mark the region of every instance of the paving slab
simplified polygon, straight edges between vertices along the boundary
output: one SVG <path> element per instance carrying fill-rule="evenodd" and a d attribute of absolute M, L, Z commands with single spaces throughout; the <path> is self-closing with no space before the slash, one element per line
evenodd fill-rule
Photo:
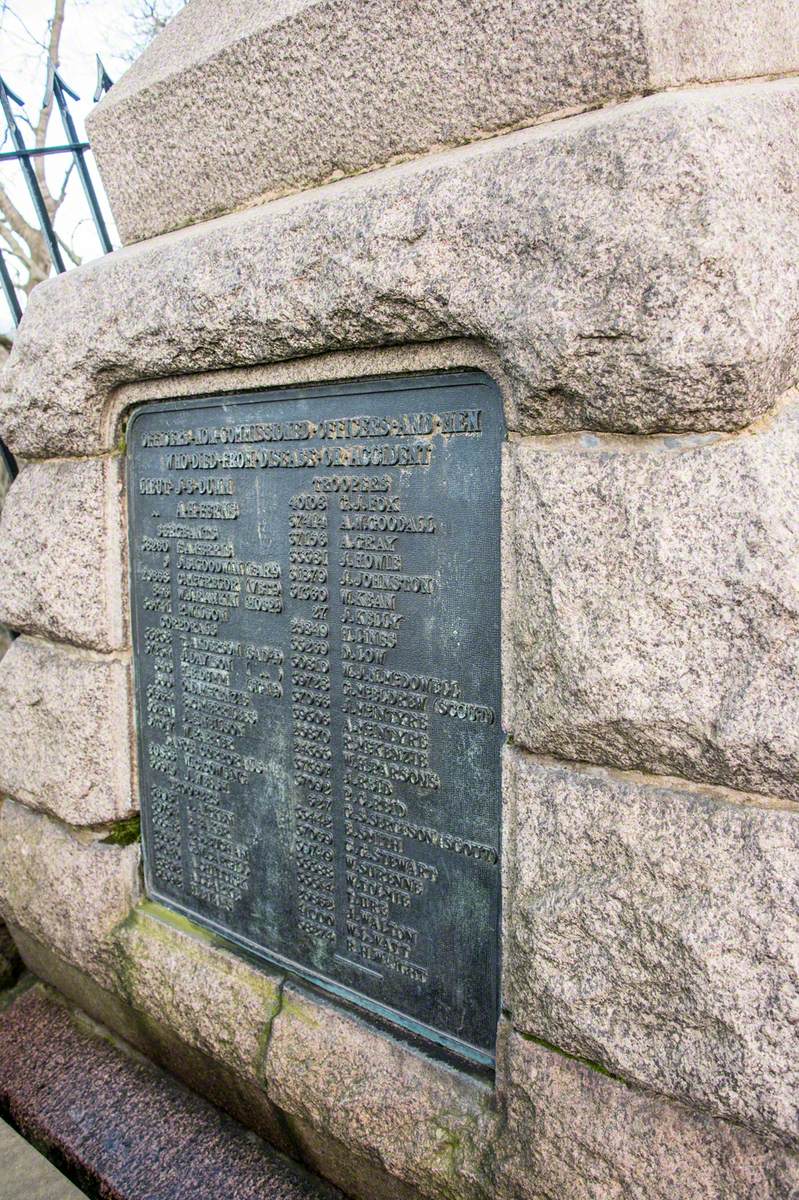
<path fill-rule="evenodd" d="M 0 1120 L 0 1200 L 85 1200 L 85 1194 L 78 1189 L 29 1143 L 4 1121 Z"/>

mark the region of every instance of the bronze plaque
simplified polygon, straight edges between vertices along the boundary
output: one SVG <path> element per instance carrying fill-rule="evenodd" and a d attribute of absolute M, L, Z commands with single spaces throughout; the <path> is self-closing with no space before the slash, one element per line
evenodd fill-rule
<path fill-rule="evenodd" d="M 150 404 L 134 413 L 128 432 L 131 587 L 144 853 L 149 894 L 249 951 L 409 1030 L 487 1063 L 492 1058 L 498 1009 L 500 880 L 500 451 L 504 430 L 497 387 L 481 373 L 444 374 Z"/>

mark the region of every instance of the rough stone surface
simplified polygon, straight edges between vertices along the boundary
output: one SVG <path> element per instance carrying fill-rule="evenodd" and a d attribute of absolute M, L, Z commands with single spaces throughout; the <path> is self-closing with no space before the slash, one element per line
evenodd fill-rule
<path fill-rule="evenodd" d="M 36 987 L 18 998 L 0 1022 L 0 1102 L 25 1134 L 46 1148 L 95 1195 L 124 1200 L 164 1197 L 182 1200 L 343 1200 L 335 1189 L 308 1174 L 155 1068 L 135 1059 L 65 1009 Z"/>
<path fill-rule="evenodd" d="M 310 1168 L 334 1180 L 350 1200 L 418 1200 L 427 1193 L 400 1180 L 394 1175 L 388 1175 L 374 1157 L 370 1158 L 354 1151 L 351 1146 L 336 1140 L 296 1117 L 282 1114 L 283 1124 L 290 1129 L 297 1149 L 296 1153 Z M 457 1180 L 453 1178 L 450 1188 L 443 1191 L 448 1200 L 460 1196 Z M 439 1195 L 438 1191 L 434 1189 L 432 1195 Z"/>
<path fill-rule="evenodd" d="M 139 895 L 139 845 L 120 847 L 104 843 L 86 832 L 78 836 L 50 818 L 6 799 L 0 807 L 0 913 L 10 926 L 18 927 L 88 972 L 107 988 L 113 982 L 108 937 L 113 927 L 126 918 Z"/>
<path fill-rule="evenodd" d="M 792 189 L 799 146 L 799 84 L 790 81 L 672 93 L 541 127 L 242 213 L 98 260 L 35 288 L 4 375 L 0 422 L 14 450 L 30 455 L 72 454 L 115 444 L 118 431 L 103 426 L 115 387 L 133 380 L 267 362 L 380 344 L 469 336 L 487 343 L 511 381 L 521 432 L 592 428 L 634 431 L 738 428 L 766 410 L 794 379 L 799 306 L 799 218 Z"/>
<path fill-rule="evenodd" d="M 761 807 L 728 793 L 618 773 L 543 764 L 513 750 L 506 755 L 506 789 L 510 805 L 505 924 L 505 996 L 515 1027 L 604 1065 L 623 1076 L 719 1115 L 799 1143 L 799 807 Z"/>
<path fill-rule="evenodd" d="M 47 811 L 72 825 L 90 825 L 114 821 L 131 814 L 137 806 L 132 796 L 129 739 L 128 669 L 124 662 L 18 637 L 0 663 L 0 790 L 34 808 Z"/>
<path fill-rule="evenodd" d="M 786 73 L 796 70 L 799 63 L 799 27 L 794 0 L 712 0 L 698 3 L 694 0 L 641 0 L 641 14 L 649 64 L 650 86 L 658 88 L 696 80 L 732 79 Z"/>
<path fill-rule="evenodd" d="M 142 404 L 211 395 L 335 383 L 364 379 L 447 371 L 483 371 L 496 382 L 506 403 L 506 420 L 515 425 L 514 413 L 508 401 L 510 386 L 495 355 L 481 343 L 470 339 L 448 338 L 433 342 L 411 343 L 374 347 L 364 350 L 339 351 L 255 366 L 183 374 L 166 378 L 137 381 L 117 388 L 105 415 L 105 428 L 114 428 L 122 423 L 124 414 Z"/>
<path fill-rule="evenodd" d="M 121 479 L 118 459 L 87 459 L 31 464 L 20 473 L 3 505 L 0 526 L 0 620 L 14 630 L 43 635 L 99 650 L 112 650 L 123 645 L 122 600 L 124 589 L 121 543 Z"/>
<path fill-rule="evenodd" d="M 505 1031 L 502 1065 L 508 1102 L 508 1123 L 498 1154 L 497 1200 L 793 1200 L 799 1190 L 799 1159 L 784 1148 L 771 1145 L 738 1128 L 629 1087 L 590 1068 Z"/>
<path fill-rule="evenodd" d="M 280 1014 L 274 1019 L 264 1067 L 270 1098 L 291 1117 L 348 1148 L 357 1158 L 365 1159 L 430 1197 L 490 1197 L 487 1154 L 498 1121 L 492 1106 L 492 1090 L 489 1085 L 435 1061 L 357 1018 L 286 984 Z"/>
<path fill-rule="evenodd" d="M 93 145 L 124 241 L 137 240 L 258 201 L 263 196 L 298 189 L 448 144 L 455 145 L 556 113 L 671 84 L 776 73 L 799 66 L 799 36 L 791 0 L 742 4 L 737 0 L 575 0 L 555 5 L 542 0 L 432 0 L 406 5 L 400 22 L 393 0 L 192 0 L 104 99 L 88 122 Z"/>
<path fill-rule="evenodd" d="M 515 596 L 509 600 L 506 628 L 511 666 L 505 693 L 506 722 L 517 741 L 531 750 L 559 757 L 685 777 L 799 800 L 799 588 L 795 567 L 799 544 L 799 401 L 794 395 L 777 416 L 746 436 L 710 440 L 608 441 L 601 439 L 551 439 L 516 443 L 508 455 L 515 466 L 515 531 L 508 551 L 516 573 Z"/>
<path fill-rule="evenodd" d="M 4 459 L 0 463 L 0 513 L 2 513 L 2 508 L 9 488 L 11 483 L 10 473 Z M 0 622 L 0 659 L 8 648 L 12 639 L 8 628 Z M 7 351 L 5 355 L 0 361 L 0 369 L 7 356 Z"/>
<path fill-rule="evenodd" d="M 263 1051 L 273 1018 L 280 1006 L 281 976 L 249 964 L 227 950 L 217 949 L 213 935 L 206 935 L 177 916 L 166 913 L 159 919 L 147 905 L 145 912 L 138 908 L 115 936 L 118 988 L 132 1007 L 170 1029 L 184 1042 L 222 1062 L 245 1078 L 258 1079 L 262 1068 Z"/>
<path fill-rule="evenodd" d="M 162 915 L 146 904 L 121 924 L 96 930 L 68 960 L 46 928 L 29 933 L 12 925 L 27 967 L 103 1023 L 214 1102 L 335 1182 L 358 1200 L 411 1200 L 420 1195 L 447 1200 L 491 1197 L 490 1146 L 498 1125 L 490 1085 L 435 1060 L 294 985 L 278 988 L 274 975 L 254 970 L 229 951 L 217 949 L 211 936 L 199 939 L 182 928 L 166 926 Z M 39 892 L 47 894 L 52 879 L 41 878 Z M 152 995 L 146 995 L 146 979 L 152 980 Z"/>
<path fill-rule="evenodd" d="M 401 22 L 391 0 L 304 0 L 298 4 L 193 0 L 104 100 L 89 121 L 92 143 L 124 242 L 133 241 L 235 209 L 266 194 L 294 190 L 446 144 L 455 144 L 559 110 L 644 90 L 647 78 L 643 33 L 636 0 L 581 0 L 556 6 L 532 0 L 520 4 L 502 0 L 431 0 L 405 6 Z"/>

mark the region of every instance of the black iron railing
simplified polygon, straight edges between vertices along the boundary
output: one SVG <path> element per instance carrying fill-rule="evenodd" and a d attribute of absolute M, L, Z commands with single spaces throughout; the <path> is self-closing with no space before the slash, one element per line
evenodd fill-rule
<path fill-rule="evenodd" d="M 49 65 L 45 106 L 52 99 L 57 107 L 66 140 L 63 144 L 39 147 L 28 147 L 13 106 L 22 108 L 23 102 L 0 77 L 0 105 L 6 128 L 6 134 L 13 146 L 12 150 L 0 152 L 0 162 L 15 160 L 19 165 L 53 269 L 58 273 L 64 272 L 66 267 L 57 235 L 33 163 L 33 159 L 54 155 L 70 155 L 81 183 L 86 201 L 103 253 L 110 252 L 113 248 L 104 216 L 86 163 L 86 154 L 90 147 L 88 142 L 80 140 L 69 105 L 69 99 L 78 100 L 78 96 L 64 81 L 54 66 Z M 18 292 L 3 252 L 0 247 L 0 282 L 14 325 L 19 325 L 23 312 Z M 98 56 L 98 81 L 94 97 L 95 103 L 111 86 L 111 82 Z M 13 480 L 17 473 L 17 463 L 0 436 L 0 456 Z"/>

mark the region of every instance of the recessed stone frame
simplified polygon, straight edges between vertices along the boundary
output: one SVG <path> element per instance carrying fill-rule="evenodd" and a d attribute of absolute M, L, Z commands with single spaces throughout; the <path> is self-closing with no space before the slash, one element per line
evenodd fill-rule
<path fill-rule="evenodd" d="M 120 387 L 112 396 L 106 417 L 109 442 L 119 445 L 126 442 L 127 423 L 140 406 L 188 397 L 192 400 L 284 388 L 307 383 L 324 387 L 325 383 L 425 377 L 477 367 L 494 383 L 487 369 L 502 375 L 495 357 L 486 348 L 462 339 L 437 343 L 391 347 L 367 351 L 323 355 L 316 359 L 291 361 L 275 365 L 216 372 Z M 426 1050 L 472 1072 L 481 1071 L 493 1079 L 495 1056 L 482 1051 L 462 1054 L 447 1047 L 453 1040 L 442 1034 L 440 1047 L 428 1041 Z M 414 1034 L 385 1021 L 366 998 L 362 1003 L 348 1004 L 346 987 L 333 985 L 317 989 L 321 996 L 339 1002 L 368 1021 L 414 1042 Z M 506 471 L 502 469 L 501 530 L 505 530 L 514 510 L 505 504 Z M 234 953 L 247 953 L 222 934 L 218 942 Z M 130 588 L 125 593 L 125 624 L 130 629 Z M 510 408 L 507 392 L 499 397 L 505 422 Z M 139 741 L 134 737 L 131 745 L 136 775 Z M 288 972 L 287 978 L 302 987 L 304 976 Z M 127 516 L 127 488 L 124 489 L 123 522 Z M 263 967 L 265 959 L 254 957 L 252 962 Z M 336 396 L 328 395 L 325 402 L 335 404 Z M 167 921 L 172 920 L 174 910 L 163 914 Z M 501 638 L 501 646 L 507 654 L 509 645 Z M 508 558 L 501 554 L 500 560 L 504 569 Z M 426 1047 L 423 1035 L 417 1044 Z"/>
<path fill-rule="evenodd" d="M 164 860 L 162 871 L 156 867 L 156 822 L 153 806 L 146 801 L 155 788 L 163 795 L 163 786 L 148 767 L 147 736 L 161 742 L 158 720 L 150 735 L 140 732 L 136 744 L 142 788 L 142 831 L 146 889 L 149 896 L 212 931 L 255 958 L 294 976 L 298 981 L 309 980 L 319 991 L 398 1028 L 460 1058 L 493 1071 L 500 988 L 499 973 L 501 864 L 501 750 L 504 739 L 500 713 L 501 665 L 500 661 L 501 547 L 501 482 L 505 421 L 502 400 L 494 381 L 484 372 L 465 371 L 461 368 L 371 377 L 366 360 L 366 379 L 292 388 L 248 389 L 249 373 L 245 373 L 242 389 L 205 396 L 192 393 L 188 401 L 161 399 L 133 409 L 126 427 L 127 457 L 127 503 L 131 512 L 130 547 L 136 549 L 137 570 L 162 563 L 161 557 L 141 553 L 142 543 L 161 536 L 189 536 L 185 534 L 160 534 L 154 492 L 139 496 L 139 476 L 169 474 L 174 486 L 179 477 L 165 464 L 159 451 L 148 449 L 146 430 L 186 428 L 182 422 L 207 424 L 276 420 L 286 422 L 310 417 L 321 422 L 326 416 L 367 411 L 382 414 L 477 405 L 469 438 L 444 439 L 420 473 L 386 469 L 403 511 L 433 512 L 445 531 L 445 538 L 411 538 L 423 555 L 420 562 L 404 538 L 399 539 L 405 564 L 385 569 L 442 574 L 434 595 L 425 598 L 424 613 L 412 603 L 410 610 L 397 605 L 406 634 L 400 638 L 399 662 L 392 654 L 387 665 L 413 672 L 424 672 L 445 679 L 460 679 L 466 696 L 492 706 L 490 723 L 471 729 L 466 751 L 461 734 L 468 727 L 459 722 L 434 723 L 429 734 L 435 750 L 435 770 L 441 773 L 441 792 L 423 794 L 417 799 L 400 787 L 398 797 L 409 803 L 418 820 L 433 821 L 446 831 L 472 830 L 464 835 L 473 855 L 491 848 L 491 867 L 458 865 L 459 856 L 439 858 L 434 849 L 428 859 L 428 846 L 401 851 L 411 857 L 435 863 L 442 880 L 451 876 L 451 883 L 431 890 L 421 911 L 415 906 L 415 916 L 393 907 L 390 920 L 409 921 L 420 929 L 418 962 L 431 970 L 430 984 L 416 998 L 406 976 L 400 988 L 390 972 L 378 987 L 361 973 L 360 962 L 372 967 L 368 945 L 362 954 L 349 955 L 341 939 L 329 956 L 320 945 L 309 955 L 297 926 L 298 912 L 290 919 L 281 907 L 282 892 L 299 869 L 298 849 L 288 853 L 279 835 L 266 836 L 266 829 L 283 828 L 285 804 L 294 809 L 289 793 L 276 803 L 273 790 L 287 768 L 283 739 L 275 734 L 276 728 L 291 736 L 292 722 L 287 690 L 285 702 L 277 708 L 267 701 L 255 705 L 261 718 L 257 746 L 247 737 L 247 753 L 266 759 L 275 754 L 274 770 L 248 788 L 241 778 L 230 796 L 219 801 L 232 807 L 234 821 L 248 823 L 249 835 L 262 843 L 260 851 L 249 857 L 250 882 L 222 898 L 191 887 L 181 866 L 179 883 Z M 275 584 L 283 598 L 264 627 L 258 615 L 241 611 L 231 612 L 232 624 L 209 630 L 223 639 L 235 638 L 287 646 L 294 618 L 323 615 L 288 598 L 289 556 L 281 538 L 271 542 L 266 531 L 263 544 L 259 532 L 267 510 L 278 522 L 293 492 L 310 489 L 310 472 L 277 472 L 264 477 L 264 488 L 271 497 L 265 510 L 259 500 L 257 519 L 250 505 L 260 492 L 238 471 L 239 481 L 231 485 L 240 502 L 242 520 L 218 530 L 223 541 L 229 534 L 237 545 L 236 556 L 276 558 L 281 561 L 284 584 Z M 158 624 L 158 616 L 145 616 L 141 604 L 146 592 L 145 608 L 155 601 L 139 573 L 131 582 L 129 621 L 132 627 L 134 692 L 138 691 L 138 719 L 146 730 L 147 684 L 154 682 L 153 661 L 144 643 Z M 328 727 L 333 729 L 333 746 L 340 746 L 348 722 L 341 717 L 341 705 L 348 711 L 345 698 L 335 682 L 326 704 Z M 329 584 L 336 594 L 324 602 L 334 605 L 323 618 L 337 626 L 346 619 L 349 610 L 339 607 L 338 584 Z M 433 618 L 441 638 L 419 644 L 417 623 Z M 474 823 L 460 815 L 463 795 L 471 796 L 475 805 Z M 359 660 L 346 641 L 336 649 L 334 658 Z M 332 670 L 331 641 L 324 655 L 334 682 L 340 669 Z M 248 822 L 252 804 L 260 813 L 256 832 Z M 199 855 L 213 867 L 215 861 L 213 844 Z M 169 826 L 180 834 L 181 817 L 176 814 Z M 262 867 L 262 855 L 274 857 L 272 869 Z M 331 537 L 351 546 L 356 543 L 331 531 Z M 243 688 L 248 680 L 238 676 L 233 688 Z M 275 906 L 281 915 L 274 918 L 255 914 L 268 914 Z M 466 586 L 460 570 L 464 568 L 473 583 Z M 410 474 L 416 478 L 410 491 L 404 490 Z M 288 685 L 293 673 L 287 660 L 285 667 Z M 199 625 L 194 632 L 209 633 L 208 626 Z M 231 397 L 231 407 L 224 412 L 225 397 Z M 160 826 L 159 838 L 172 836 Z M 446 361 L 450 356 L 439 351 L 437 358 Z M 330 547 L 330 563 L 339 558 Z M 463 357 L 476 357 L 464 346 Z M 256 900 L 263 886 L 264 903 Z M 447 966 L 449 958 L 463 967 Z M 328 497 L 327 508 L 339 503 Z M 339 782 L 353 777 L 345 771 Z M 165 651 L 168 661 L 172 660 L 172 649 Z M 206 649 L 212 649 L 207 640 L 200 638 Z M 370 975 L 382 969 L 375 963 Z M 355 921 L 368 921 L 369 917 L 354 917 Z M 336 638 L 335 631 L 320 636 Z M 484 655 L 483 665 L 473 656 Z M 382 482 L 373 474 L 373 486 Z M 195 755 L 187 750 L 187 763 Z M 347 663 L 339 666 L 346 676 Z M 188 851 L 195 863 L 197 852 Z M 396 353 L 388 362 L 399 362 Z M 300 562 L 320 561 L 301 557 Z M 458 490 L 467 480 L 466 492 Z M 471 565 L 476 550 L 480 557 Z M 426 452 L 416 441 L 414 448 Z M 196 750 L 202 758 L 202 744 Z M 357 355 L 351 366 L 358 367 Z M 345 623 L 343 633 L 352 629 Z M 382 652 L 375 661 L 383 662 Z M 449 642 L 451 628 L 455 639 Z M 301 843 L 304 835 L 295 833 Z M 443 1003 L 448 994 L 452 1002 Z"/>

